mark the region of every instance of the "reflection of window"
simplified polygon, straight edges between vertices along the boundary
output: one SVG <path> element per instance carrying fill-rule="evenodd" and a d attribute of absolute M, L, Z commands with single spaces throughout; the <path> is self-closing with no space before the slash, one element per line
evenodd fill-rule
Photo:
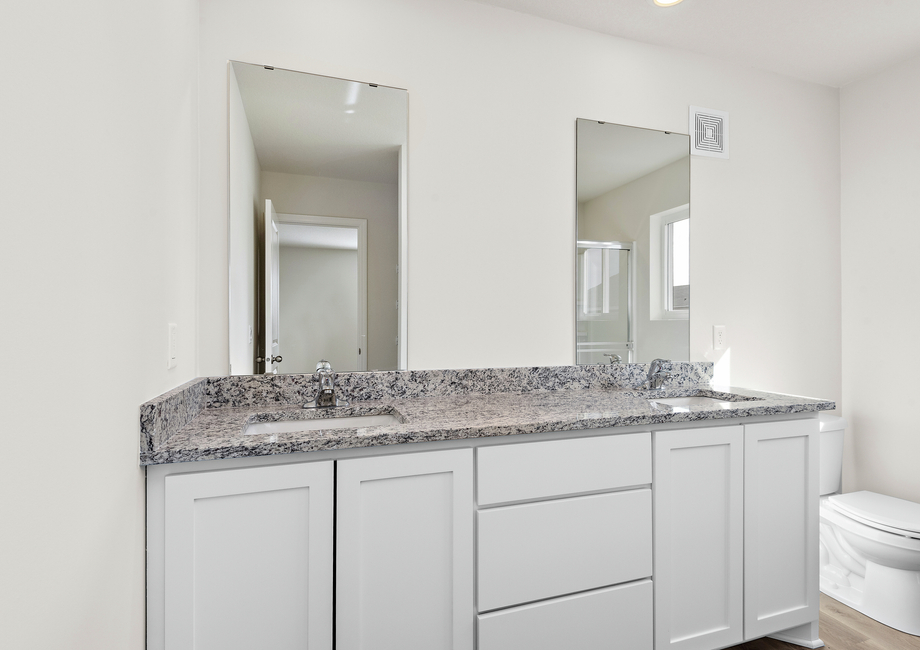
<path fill-rule="evenodd" d="M 667 266 L 666 309 L 669 311 L 689 309 L 689 217 L 684 217 L 678 220 L 667 223 L 665 233 L 667 252 L 666 260 Z"/>
<path fill-rule="evenodd" d="M 650 320 L 680 320 L 689 318 L 689 203 L 650 216 L 649 221 L 649 296 Z"/>

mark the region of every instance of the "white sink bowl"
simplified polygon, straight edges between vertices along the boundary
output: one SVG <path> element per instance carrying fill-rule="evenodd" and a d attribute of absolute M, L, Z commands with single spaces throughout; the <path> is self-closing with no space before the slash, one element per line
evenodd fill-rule
<path fill-rule="evenodd" d="M 729 409 L 734 407 L 736 403 L 709 397 L 699 396 L 692 396 L 690 397 L 678 397 L 672 398 L 650 399 L 649 402 L 653 405 L 660 405 L 670 407 L 672 411 L 689 411 L 692 407 L 716 409 Z"/>
<path fill-rule="evenodd" d="M 361 428 L 375 426 L 401 424 L 400 420 L 396 416 L 389 414 L 381 414 L 377 415 L 366 415 L 297 420 L 292 420 L 252 423 L 247 425 L 244 431 L 244 435 L 271 434 L 317 430 L 325 430 L 349 428 Z"/>

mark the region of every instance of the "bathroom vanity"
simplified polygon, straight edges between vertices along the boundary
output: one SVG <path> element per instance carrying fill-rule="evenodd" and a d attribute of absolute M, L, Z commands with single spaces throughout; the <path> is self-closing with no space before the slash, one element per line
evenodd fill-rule
<path fill-rule="evenodd" d="M 533 376 L 553 369 L 374 373 L 341 377 L 340 387 L 353 401 L 343 415 L 391 414 L 398 424 L 248 435 L 242 432 L 252 422 L 333 419 L 334 411 L 308 412 L 293 403 L 310 385 L 295 376 L 200 379 L 142 407 L 142 462 L 148 465 L 148 648 L 403 648 L 468 650 L 619 647 L 632 649 L 717 648 L 772 634 L 816 648 L 818 608 L 818 411 L 833 408 L 832 402 L 742 390 L 714 391 L 690 368 L 663 391 L 637 391 L 630 368 L 561 368 L 539 381 Z M 652 404 L 661 397 L 714 397 L 705 405 Z"/>

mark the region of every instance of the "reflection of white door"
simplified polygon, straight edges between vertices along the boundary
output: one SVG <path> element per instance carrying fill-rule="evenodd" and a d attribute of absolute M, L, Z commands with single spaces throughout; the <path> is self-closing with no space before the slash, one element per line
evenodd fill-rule
<path fill-rule="evenodd" d="M 271 200 L 267 198 L 264 217 L 265 225 L 265 264 L 264 271 L 265 283 L 264 287 L 265 305 L 263 331 L 263 351 L 265 359 L 265 374 L 277 374 L 277 364 L 274 360 L 280 353 L 279 331 L 280 315 L 280 299 L 279 295 L 280 279 L 280 244 L 277 215 Z"/>

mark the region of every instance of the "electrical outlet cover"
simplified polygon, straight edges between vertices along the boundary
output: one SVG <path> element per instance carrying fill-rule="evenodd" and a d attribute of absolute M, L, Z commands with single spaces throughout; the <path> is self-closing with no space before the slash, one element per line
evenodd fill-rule
<path fill-rule="evenodd" d="M 724 350 L 727 346 L 727 335 L 726 326 L 722 325 L 713 325 L 713 350 Z"/>

